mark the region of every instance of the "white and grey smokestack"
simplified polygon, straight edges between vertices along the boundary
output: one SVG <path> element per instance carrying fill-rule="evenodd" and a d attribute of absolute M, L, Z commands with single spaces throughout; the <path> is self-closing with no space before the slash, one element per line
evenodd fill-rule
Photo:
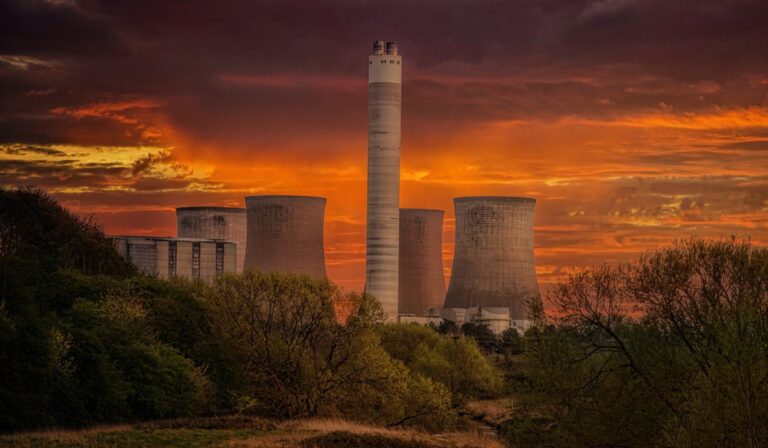
<path fill-rule="evenodd" d="M 399 194 L 400 166 L 402 62 L 396 42 L 388 42 L 385 48 L 384 41 L 375 41 L 369 59 L 368 110 L 368 159 L 366 257 L 366 274 L 365 291 L 376 297 L 382 304 L 388 320 L 396 320 L 398 315 L 399 237 Z"/>

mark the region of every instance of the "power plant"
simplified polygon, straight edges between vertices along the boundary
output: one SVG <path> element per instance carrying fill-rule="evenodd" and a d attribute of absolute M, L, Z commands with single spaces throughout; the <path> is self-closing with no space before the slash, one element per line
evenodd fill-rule
<path fill-rule="evenodd" d="M 523 321 L 527 319 L 526 301 L 539 296 L 533 249 L 534 199 L 517 197 L 466 197 L 454 199 L 456 220 L 455 250 L 451 276 L 444 308 L 507 307 L 511 321 Z"/>
<path fill-rule="evenodd" d="M 398 52 L 398 43 L 392 42 L 374 41 L 373 52 L 369 55 L 368 98 L 368 162 L 367 195 L 366 257 L 365 291 L 379 300 L 389 320 L 396 320 L 398 315 L 399 219 L 400 146 L 401 140 L 401 110 L 402 60 Z"/>
<path fill-rule="evenodd" d="M 247 224 L 247 239 L 245 257 L 245 269 L 253 269 L 265 272 L 281 272 L 305 274 L 315 277 L 326 277 L 323 233 L 326 198 L 317 197 L 278 195 L 246 196 Z"/>
<path fill-rule="evenodd" d="M 402 61 L 396 42 L 375 41 L 368 59 L 368 127 L 365 291 L 380 301 L 387 320 L 431 324 L 451 320 L 459 330 L 464 323 L 484 325 L 498 333 L 510 328 L 523 331 L 528 327 L 527 302 L 539 297 L 533 248 L 533 235 L 535 199 L 520 197 L 479 196 L 455 198 L 455 249 L 450 281 L 446 292 L 442 255 L 443 210 L 399 208 L 401 131 Z M 245 197 L 246 208 L 208 207 L 181 207 L 176 209 L 179 238 L 115 237 L 120 250 L 143 271 L 165 278 L 176 275 L 209 280 L 222 273 L 252 269 L 267 272 L 299 273 L 325 279 L 324 236 L 325 198 L 287 195 L 260 195 Z"/>
<path fill-rule="evenodd" d="M 442 308 L 446 293 L 442 254 L 442 230 L 444 211 L 440 210 L 420 209 L 400 209 L 400 229 L 399 294 L 399 315 L 405 315 L 426 316 L 429 310 Z"/>
<path fill-rule="evenodd" d="M 246 209 L 242 208 L 220 207 L 180 207 L 176 209 L 178 237 L 183 238 L 222 239 L 237 242 L 237 272 L 242 272 L 245 260 L 246 244 Z"/>

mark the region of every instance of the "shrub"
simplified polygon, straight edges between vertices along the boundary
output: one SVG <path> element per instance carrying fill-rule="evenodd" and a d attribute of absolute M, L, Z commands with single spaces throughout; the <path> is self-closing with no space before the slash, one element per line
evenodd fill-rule
<path fill-rule="evenodd" d="M 435 427 L 439 420 L 450 420 L 448 395 L 442 387 L 424 378 L 411 377 L 404 365 L 393 360 L 382 348 L 373 326 L 382 313 L 379 304 L 369 296 L 357 297 L 354 314 L 344 327 L 337 322 L 333 305 L 341 292 L 329 282 L 304 276 L 274 273 L 268 274 L 248 271 L 238 276 L 231 275 L 220 278 L 208 292 L 207 299 L 214 314 L 213 326 L 238 354 L 248 378 L 248 396 L 242 400 L 251 411 L 278 418 L 325 415 L 342 416 L 389 425 L 412 424 Z"/>
<path fill-rule="evenodd" d="M 469 398 L 479 398 L 492 397 L 498 394 L 501 388 L 501 379 L 500 374 L 480 351 L 474 339 L 465 337 L 457 339 L 441 335 L 426 327 L 413 324 L 388 324 L 381 327 L 379 332 L 384 349 L 393 357 L 402 362 L 415 374 L 421 375 L 445 386 L 451 392 L 455 404 L 460 404 Z"/>

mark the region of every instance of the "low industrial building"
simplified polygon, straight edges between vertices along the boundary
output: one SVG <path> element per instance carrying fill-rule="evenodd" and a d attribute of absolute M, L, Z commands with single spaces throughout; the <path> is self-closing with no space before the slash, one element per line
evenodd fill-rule
<path fill-rule="evenodd" d="M 428 326 L 432 326 L 437 327 L 442 323 L 444 319 L 440 315 L 438 309 L 436 314 L 431 312 L 425 316 L 420 316 L 412 314 L 400 314 L 398 317 L 398 323 L 413 323 Z"/>
<path fill-rule="evenodd" d="M 143 273 L 165 279 L 176 277 L 210 282 L 216 277 L 225 273 L 235 273 L 237 269 L 237 243 L 233 241 L 189 238 L 152 237 L 138 236 L 113 236 L 112 239 L 120 253 L 129 260 Z"/>
<path fill-rule="evenodd" d="M 510 318 L 510 312 L 509 308 L 503 307 L 473 307 L 469 308 L 454 308 L 430 309 L 425 316 L 420 316 L 407 314 L 399 316 L 399 322 L 404 323 L 415 323 L 425 325 L 439 326 L 443 321 L 454 322 L 458 335 L 462 326 L 467 323 L 487 326 L 494 334 L 499 335 L 508 329 L 513 328 L 521 334 L 530 326 L 530 321 L 526 320 L 516 320 Z"/>
<path fill-rule="evenodd" d="M 441 310 L 441 315 L 444 320 L 455 322 L 457 329 L 466 323 L 472 323 L 478 325 L 484 325 L 490 329 L 494 334 L 500 334 L 510 328 L 515 328 L 521 335 L 530 325 L 530 321 L 523 319 L 512 319 L 510 315 L 510 309 L 505 307 L 473 307 L 469 308 L 445 308 Z"/>

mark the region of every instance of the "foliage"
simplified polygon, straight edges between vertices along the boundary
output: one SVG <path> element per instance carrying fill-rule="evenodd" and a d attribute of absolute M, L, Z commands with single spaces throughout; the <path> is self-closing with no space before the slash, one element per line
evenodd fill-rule
<path fill-rule="evenodd" d="M 411 377 L 403 365 L 393 361 L 381 347 L 374 326 L 381 316 L 380 306 L 368 296 L 358 298 L 355 313 L 344 327 L 336 321 L 333 304 L 340 293 L 330 282 L 305 276 L 275 273 L 267 274 L 249 271 L 237 276 L 222 276 L 206 294 L 213 314 L 213 326 L 237 353 L 247 373 L 250 411 L 281 418 L 326 415 L 339 415 L 368 420 L 387 425 L 414 424 L 434 427 L 449 418 L 448 393 L 425 378 Z"/>
<path fill-rule="evenodd" d="M 461 326 L 461 331 L 464 336 L 473 338 L 481 348 L 487 352 L 491 352 L 496 350 L 498 345 L 498 339 L 491 329 L 486 324 L 476 324 L 468 321 Z"/>
<path fill-rule="evenodd" d="M 124 288 L 136 270 L 117 253 L 111 242 L 92 221 L 81 219 L 59 206 L 52 198 L 37 189 L 0 190 L 0 350 L 0 431 L 38 426 L 63 425 L 80 425 L 92 422 L 189 414 L 195 406 L 198 394 L 205 381 L 189 360 L 180 356 L 176 350 L 156 338 L 156 331 L 147 320 L 147 308 L 145 303 Z"/>
<path fill-rule="evenodd" d="M 502 332 L 499 338 L 497 350 L 507 356 L 520 355 L 523 351 L 523 339 L 517 329 L 511 327 Z"/>
<path fill-rule="evenodd" d="M 765 383 L 768 373 L 768 251 L 738 240 L 708 241 L 691 239 L 657 252 L 644 255 L 634 264 L 583 272 L 559 287 L 553 299 L 557 327 L 527 332 L 525 339 L 525 355 L 531 387 L 520 401 L 521 414 L 532 416 L 545 410 L 558 423 L 546 429 L 554 446 L 654 446 L 677 447 L 716 446 L 765 446 L 768 441 L 768 388 Z M 519 443 L 525 426 L 521 421 L 508 425 L 507 438 L 521 446 L 534 446 L 539 442 Z M 536 424 L 532 417 L 526 424 Z"/>
<path fill-rule="evenodd" d="M 456 405 L 463 403 L 466 399 L 492 397 L 499 393 L 501 386 L 500 374 L 480 351 L 474 340 L 466 337 L 454 338 L 443 336 L 428 328 L 414 324 L 386 324 L 379 329 L 382 346 L 394 358 L 402 362 L 413 372 L 431 379 L 447 387 L 451 394 Z"/>

